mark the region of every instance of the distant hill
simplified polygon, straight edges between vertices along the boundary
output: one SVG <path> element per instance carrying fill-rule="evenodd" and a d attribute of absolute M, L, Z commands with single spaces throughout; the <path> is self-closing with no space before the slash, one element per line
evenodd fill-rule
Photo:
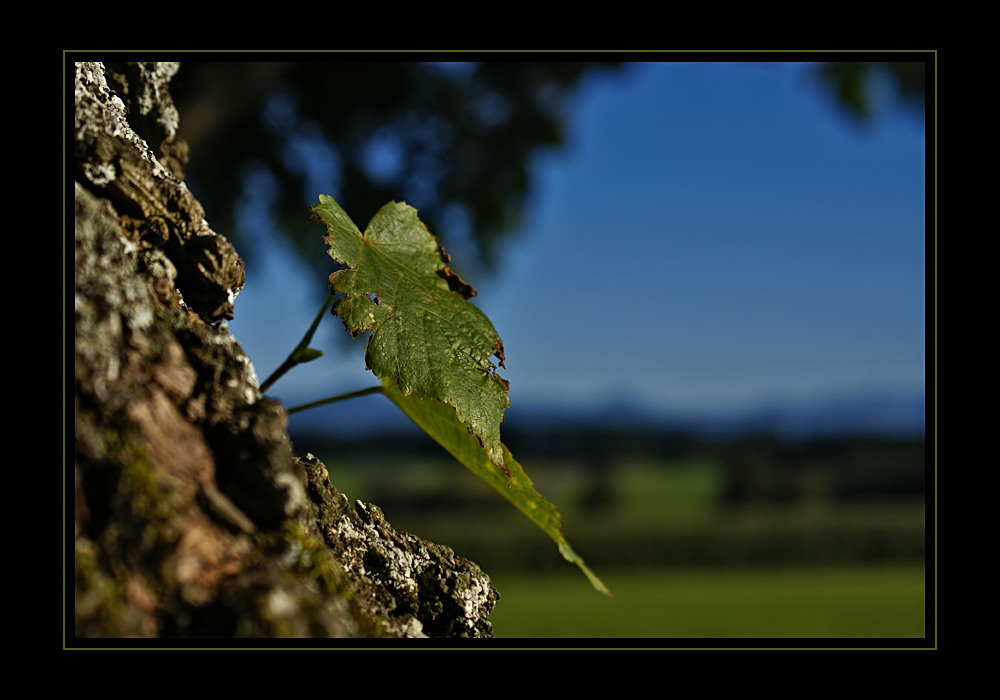
<path fill-rule="evenodd" d="M 827 437 L 858 433 L 889 437 L 921 437 L 925 430 L 925 399 L 923 394 L 905 395 L 874 391 L 869 393 L 809 402 L 776 401 L 746 410 L 711 411 L 653 410 L 631 402 L 619 400 L 584 406 L 566 406 L 520 403 L 508 410 L 504 429 L 528 432 L 557 429 L 626 428 L 650 432 L 685 432 L 710 437 L 730 437 L 752 432 L 770 432 L 789 438 Z M 289 428 L 291 433 L 325 433 L 332 436 L 359 437 L 398 434 L 419 434 L 419 430 L 400 412 L 382 397 L 375 395 L 315 409 L 290 417 Z"/>

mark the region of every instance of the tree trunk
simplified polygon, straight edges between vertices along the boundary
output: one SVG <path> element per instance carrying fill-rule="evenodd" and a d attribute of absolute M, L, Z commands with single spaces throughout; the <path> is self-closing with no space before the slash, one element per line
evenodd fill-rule
<path fill-rule="evenodd" d="M 488 616 L 499 596 L 480 567 L 445 548 L 393 530 L 376 506 L 357 503 L 353 508 L 329 481 L 325 466 L 312 455 L 295 458 L 287 435 L 285 410 L 278 402 L 262 397 L 251 364 L 225 325 L 244 280 L 243 262 L 229 242 L 209 227 L 202 208 L 183 183 L 184 144 L 175 139 L 178 118 L 167 89 L 177 63 L 77 63 L 75 69 L 75 633 L 77 637 L 492 637 Z"/>

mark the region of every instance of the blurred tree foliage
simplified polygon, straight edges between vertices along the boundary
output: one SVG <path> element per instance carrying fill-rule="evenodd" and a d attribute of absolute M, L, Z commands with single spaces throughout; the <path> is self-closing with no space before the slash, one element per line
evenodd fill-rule
<path fill-rule="evenodd" d="M 338 62 L 288 63 L 184 62 L 171 87 L 181 116 L 181 135 L 188 144 L 191 158 L 186 170 L 191 188 L 203 203 L 215 227 L 238 240 L 241 228 L 236 225 L 246 194 L 270 193 L 267 206 L 276 228 L 288 236 L 306 264 L 330 267 L 315 227 L 305 224 L 319 193 L 334 195 L 362 230 L 376 210 L 390 200 L 405 201 L 420 210 L 420 217 L 451 251 L 461 250 L 465 267 L 477 260 L 489 267 L 496 242 L 516 225 L 531 184 L 531 157 L 541 150 L 564 143 L 569 95 L 587 74 L 618 69 L 617 63 L 522 62 L 443 64 L 412 62 Z M 254 248 L 241 241 L 241 248 L 252 260 Z"/>
<path fill-rule="evenodd" d="M 904 105 L 922 116 L 925 111 L 925 80 L 926 66 L 923 61 L 911 62 L 832 62 L 817 64 L 817 77 L 833 94 L 843 108 L 862 122 L 868 121 L 874 116 L 876 104 L 885 92 L 894 92 Z"/>
<path fill-rule="evenodd" d="M 332 269 L 315 228 L 305 223 L 319 193 L 333 194 L 362 229 L 378 208 L 390 200 L 405 201 L 420 210 L 420 217 L 455 255 L 466 275 L 475 261 L 489 268 L 497 243 L 517 225 L 531 186 L 532 155 L 565 142 L 570 95 L 592 74 L 623 73 L 629 64 L 568 62 L 495 62 L 469 63 L 309 61 L 300 63 L 184 62 L 171 87 L 181 115 L 180 134 L 189 146 L 190 160 L 185 169 L 192 189 L 205 206 L 214 228 L 237 240 L 242 254 L 253 262 L 255 246 L 243 237 L 255 224 L 237 225 L 241 217 L 269 217 L 271 227 L 287 236 L 303 261 L 317 271 Z M 923 110 L 924 62 L 848 62 L 817 64 L 816 75 L 846 109 L 863 121 L 873 113 L 873 77 L 888 76 L 903 99 Z"/>

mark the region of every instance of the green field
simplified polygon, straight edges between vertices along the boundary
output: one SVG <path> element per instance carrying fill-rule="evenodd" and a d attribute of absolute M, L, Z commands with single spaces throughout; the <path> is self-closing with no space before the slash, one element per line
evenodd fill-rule
<path fill-rule="evenodd" d="M 792 504 L 757 503 L 732 510 L 720 507 L 721 463 L 715 459 L 660 460 L 622 459 L 604 482 L 594 484 L 595 473 L 537 461 L 530 470 L 537 489 L 556 504 L 564 518 L 566 538 L 616 595 L 611 601 L 594 590 L 584 576 L 560 558 L 554 544 L 526 518 L 469 473 L 443 458 L 380 463 L 332 459 L 331 477 L 348 495 L 382 504 L 389 520 L 398 528 L 447 545 L 481 565 L 502 595 L 491 618 L 498 640 L 572 638 L 665 640 L 722 639 L 774 639 L 779 647 L 782 639 L 921 639 L 925 636 L 925 509 L 921 499 L 838 502 L 810 490 Z M 596 506 L 587 499 L 596 493 L 608 498 Z"/>
<path fill-rule="evenodd" d="M 583 578 L 571 571 L 557 574 L 498 574 L 492 577 L 502 596 L 491 618 L 496 638 L 736 638 L 919 638 L 925 635 L 924 570 L 919 566 L 896 565 L 875 567 L 800 568 L 745 570 L 721 569 L 608 574 L 603 578 L 615 595 L 613 601 L 597 594 Z"/>

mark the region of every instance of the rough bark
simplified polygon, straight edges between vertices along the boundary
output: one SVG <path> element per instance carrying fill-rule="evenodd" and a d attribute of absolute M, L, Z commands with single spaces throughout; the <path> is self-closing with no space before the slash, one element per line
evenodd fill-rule
<path fill-rule="evenodd" d="M 324 465 L 311 455 L 296 459 L 286 432 L 286 414 L 281 404 L 261 396 L 251 363 L 225 325 L 244 280 L 243 262 L 228 241 L 209 227 L 201 206 L 182 182 L 185 147 L 175 139 L 178 117 L 167 88 L 178 64 L 79 64 L 75 65 L 75 537 L 75 633 L 77 637 L 491 637 L 488 616 L 499 596 L 479 567 L 442 546 L 393 530 L 375 505 L 348 502 L 329 481 Z"/>

